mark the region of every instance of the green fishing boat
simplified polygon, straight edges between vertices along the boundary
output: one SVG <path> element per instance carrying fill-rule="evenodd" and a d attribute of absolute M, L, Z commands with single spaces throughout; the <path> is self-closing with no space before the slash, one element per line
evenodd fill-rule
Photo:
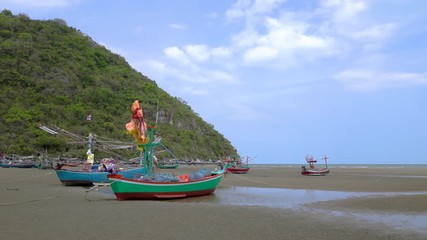
<path fill-rule="evenodd" d="M 158 166 L 160 169 L 175 169 L 179 167 L 179 164 L 177 163 L 173 164 L 165 163 L 159 163 Z"/>
<path fill-rule="evenodd" d="M 146 174 L 137 178 L 127 178 L 120 174 L 109 174 L 108 178 L 111 184 L 111 188 L 118 200 L 165 199 L 192 197 L 206 195 L 213 193 L 223 177 L 225 169 L 217 170 L 202 169 L 198 171 L 177 176 L 165 174 L 153 174 L 153 154 L 156 147 L 161 146 L 161 137 L 155 137 L 155 131 L 154 127 L 147 127 L 142 117 L 137 117 L 144 115 L 136 100 L 132 108 L 133 114 L 133 124 L 127 124 L 128 131 L 136 133 L 135 137 L 141 150 L 141 160 L 146 168 Z M 139 115 L 134 111 L 140 111 Z"/>

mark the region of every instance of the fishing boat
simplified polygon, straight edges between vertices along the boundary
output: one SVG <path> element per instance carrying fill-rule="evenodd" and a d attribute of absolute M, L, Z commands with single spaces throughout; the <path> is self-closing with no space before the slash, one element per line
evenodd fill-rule
<path fill-rule="evenodd" d="M 45 126 L 40 126 L 41 129 L 53 135 L 61 135 L 74 138 L 79 141 L 78 143 L 88 143 L 87 160 L 81 164 L 80 162 L 68 163 L 58 163 L 54 169 L 61 183 L 66 186 L 79 185 L 92 185 L 95 183 L 108 183 L 109 181 L 107 175 L 113 172 L 118 172 L 128 177 L 132 177 L 136 175 L 141 175 L 145 174 L 145 168 L 140 165 L 137 167 L 125 167 L 121 168 L 117 167 L 114 159 L 109 159 L 101 160 L 99 164 L 95 164 L 95 158 L 91 148 L 97 148 L 107 153 L 115 154 L 114 152 L 110 152 L 106 149 L 112 148 L 116 149 L 129 148 L 131 147 L 129 143 L 114 141 L 104 141 L 109 143 L 101 147 L 94 146 L 94 142 L 100 145 L 103 141 L 97 138 L 97 136 L 90 133 L 86 140 L 84 137 L 69 132 L 63 129 L 57 128 L 54 130 Z"/>
<path fill-rule="evenodd" d="M 160 146 L 164 148 L 163 149 L 159 151 L 156 152 L 156 154 L 161 154 L 159 153 L 166 152 L 168 153 L 174 158 L 172 159 L 158 161 L 157 157 L 155 156 L 153 156 L 153 158 L 157 167 L 161 169 L 174 169 L 178 168 L 180 164 L 179 163 L 178 159 L 173 152 L 164 145 L 163 144 L 159 142 Z"/>
<path fill-rule="evenodd" d="M 3 168 L 31 168 L 35 167 L 35 164 L 33 163 L 27 163 L 13 162 L 10 162 L 6 163 L 0 163 L 0 166 Z"/>
<path fill-rule="evenodd" d="M 179 163 L 173 163 L 175 164 L 167 163 L 158 163 L 157 167 L 158 166 L 161 169 L 175 169 L 179 167 Z"/>
<path fill-rule="evenodd" d="M 246 159 L 243 163 L 238 153 L 237 152 L 233 154 L 225 160 L 229 164 L 226 170 L 227 173 L 238 174 L 247 174 L 250 169 L 250 165 L 248 164 L 249 158 L 250 157 L 246 157 Z"/>
<path fill-rule="evenodd" d="M 306 166 L 302 166 L 301 169 L 301 173 L 302 175 L 313 176 L 324 176 L 328 174 L 329 174 L 330 170 L 328 167 L 327 162 L 328 157 L 324 156 L 325 166 L 326 167 L 315 167 L 315 163 L 318 161 L 311 156 L 306 155 L 306 162 L 309 164 L 308 169 Z"/>
<path fill-rule="evenodd" d="M 115 174 L 111 174 L 107 176 L 111 183 L 111 188 L 118 200 L 134 200 L 157 199 L 168 199 L 192 197 L 206 195 L 213 193 L 220 182 L 224 174 L 224 169 L 218 170 L 200 169 L 202 170 L 177 176 L 166 174 L 153 174 L 153 153 L 155 148 L 161 145 L 161 137 L 155 137 L 155 131 L 153 126 L 147 126 L 144 121 L 142 109 L 139 105 L 139 101 L 137 99 L 132 106 L 132 121 L 126 125 L 127 130 L 134 135 L 143 156 L 142 160 L 147 171 L 144 176 L 137 178 L 129 178 L 119 173 Z"/>
<path fill-rule="evenodd" d="M 13 155 L 12 156 L 12 157 L 7 158 L 5 154 L 2 152 L 0 152 L 0 167 L 5 168 L 32 168 L 36 166 L 35 162 L 31 160 L 33 157 L 34 156 L 21 157 Z"/>
<path fill-rule="evenodd" d="M 206 195 L 213 193 L 220 182 L 220 181 L 223 176 L 224 170 L 212 171 L 207 175 L 202 176 L 200 179 L 189 179 L 188 175 L 177 176 L 177 181 L 155 181 L 151 178 L 144 178 L 137 179 L 127 178 L 120 174 L 107 175 L 111 182 L 111 188 L 118 200 L 133 200 L 156 199 L 163 199 L 182 198 Z"/>
<path fill-rule="evenodd" d="M 84 167 L 79 169 L 68 169 L 60 165 L 55 170 L 58 177 L 61 183 L 66 186 L 74 186 L 78 185 L 83 186 L 88 185 L 92 185 L 95 183 L 108 183 L 109 181 L 107 177 L 108 174 L 111 174 L 111 168 L 102 166 L 99 169 L 99 165 L 95 165 L 89 169 Z M 124 176 L 130 177 L 131 178 L 135 176 L 142 175 L 146 172 L 144 167 L 137 167 L 135 168 L 126 169 L 120 170 L 122 169 L 116 170 L 116 171 Z"/>
<path fill-rule="evenodd" d="M 246 174 L 249 170 L 251 168 L 245 167 L 229 167 L 225 170 L 229 173 L 236 174 Z"/>

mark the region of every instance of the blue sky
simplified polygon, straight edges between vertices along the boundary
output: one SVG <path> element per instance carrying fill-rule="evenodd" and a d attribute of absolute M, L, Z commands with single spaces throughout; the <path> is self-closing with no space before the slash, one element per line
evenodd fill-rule
<path fill-rule="evenodd" d="M 147 1 L 127 0 L 116 1 L 100 0 L 0 0 L 0 9 L 9 9 L 15 14 L 23 13 L 34 19 L 64 19 L 67 24 L 80 30 L 102 45 L 125 58 L 133 68 L 150 78 L 171 95 L 185 100 L 191 108 L 232 142 L 242 156 L 256 157 L 252 163 L 305 163 L 304 156 L 308 154 L 320 159 L 326 154 L 331 164 L 395 164 L 410 163 L 425 164 L 427 160 L 427 71 L 427 1 L 387 0 L 319 0 L 315 1 L 285 0 L 227 0 L 211 1 L 189 0 L 172 1 L 166 0 Z"/>

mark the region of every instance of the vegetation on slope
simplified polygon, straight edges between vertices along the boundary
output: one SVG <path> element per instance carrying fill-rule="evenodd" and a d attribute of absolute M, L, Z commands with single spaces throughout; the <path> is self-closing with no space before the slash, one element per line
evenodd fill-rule
<path fill-rule="evenodd" d="M 131 136 L 127 135 L 124 126 L 131 118 L 130 106 L 138 98 L 142 104 L 148 125 L 153 125 L 157 115 L 156 133 L 162 136 L 162 142 L 180 158 L 217 159 L 231 153 L 234 149 L 229 141 L 201 118 L 181 99 L 173 97 L 158 87 L 156 83 L 135 70 L 120 56 L 93 41 L 90 37 L 76 29 L 68 26 L 64 20 L 58 19 L 44 21 L 32 20 L 25 14 L 14 15 L 8 10 L 3 10 L 0 15 L 0 151 L 12 154 L 27 155 L 46 151 L 50 154 L 69 154 L 79 157 L 84 156 L 86 146 L 82 145 L 76 149 L 64 139 L 47 133 L 39 129 L 38 125 L 57 126 L 82 136 L 87 136 L 92 133 L 113 139 L 132 142 Z M 89 113 L 93 117 L 91 122 L 85 120 Z"/>

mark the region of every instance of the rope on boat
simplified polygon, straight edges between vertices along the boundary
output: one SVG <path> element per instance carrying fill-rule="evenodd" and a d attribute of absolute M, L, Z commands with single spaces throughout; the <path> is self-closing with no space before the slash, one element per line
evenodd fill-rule
<path fill-rule="evenodd" d="M 84 199 L 88 201 L 93 201 L 87 197 L 88 193 L 93 192 L 91 191 L 95 191 L 97 192 L 102 189 L 108 187 L 110 187 L 112 183 L 116 182 L 118 180 L 113 180 L 115 181 L 112 181 L 108 183 L 92 183 L 95 185 L 93 186 L 87 190 L 86 191 L 84 198 Z"/>

